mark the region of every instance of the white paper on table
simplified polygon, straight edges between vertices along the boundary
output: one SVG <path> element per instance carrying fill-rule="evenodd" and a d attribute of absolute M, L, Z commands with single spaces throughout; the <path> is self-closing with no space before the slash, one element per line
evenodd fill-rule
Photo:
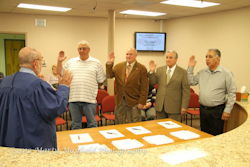
<path fill-rule="evenodd" d="M 196 148 L 191 148 L 193 149 L 181 150 L 175 151 L 164 154 L 159 155 L 160 158 L 166 162 L 171 165 L 173 165 L 188 161 L 196 159 L 207 156 L 209 154 L 203 151 Z"/>
<path fill-rule="evenodd" d="M 99 131 L 99 133 L 101 133 L 106 139 L 110 139 L 115 138 L 124 137 L 124 135 L 115 129 L 110 129 L 112 130 L 107 130 Z"/>
<path fill-rule="evenodd" d="M 133 133 L 133 134 L 138 135 L 143 134 L 152 133 L 152 132 L 141 126 L 136 126 L 132 127 L 127 127 L 126 129 Z"/>
<path fill-rule="evenodd" d="M 81 152 L 93 153 L 94 152 L 108 152 L 111 150 L 104 144 L 100 145 L 99 143 L 95 143 L 95 144 L 79 145 L 78 148 L 78 150 Z"/>
<path fill-rule="evenodd" d="M 118 149 L 126 150 L 128 149 L 132 149 L 139 148 L 144 146 L 145 145 L 141 143 L 135 139 L 122 139 L 124 140 L 120 140 L 112 141 L 112 144 Z"/>
<path fill-rule="evenodd" d="M 197 138 L 201 137 L 200 136 L 199 134 L 192 132 L 188 130 L 183 130 L 179 131 L 171 132 L 170 134 L 178 138 L 186 140 Z"/>
<path fill-rule="evenodd" d="M 82 143 L 89 142 L 93 142 L 93 140 L 89 134 L 90 133 L 85 133 L 83 134 L 71 134 L 70 137 L 72 141 L 72 143 Z"/>
<path fill-rule="evenodd" d="M 163 126 L 168 129 L 170 129 L 182 127 L 182 126 L 178 124 L 171 121 L 166 121 L 162 122 L 156 122 L 159 124 Z"/>
<path fill-rule="evenodd" d="M 174 141 L 174 140 L 164 135 L 155 135 L 153 136 L 149 136 L 143 137 L 144 140 L 151 144 L 161 145 L 164 144 L 173 143 Z"/>

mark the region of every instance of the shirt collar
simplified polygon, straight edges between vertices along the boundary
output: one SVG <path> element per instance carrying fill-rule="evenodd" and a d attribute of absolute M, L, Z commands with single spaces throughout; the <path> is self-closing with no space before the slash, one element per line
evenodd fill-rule
<path fill-rule="evenodd" d="M 133 68 L 134 64 L 135 66 L 136 59 L 134 62 L 130 64 L 130 69 L 131 68 Z M 128 61 L 126 64 L 126 68 L 129 64 Z"/>
<path fill-rule="evenodd" d="M 35 72 L 32 70 L 28 68 L 22 67 L 21 67 L 19 71 L 20 72 L 29 73 L 34 75 L 37 76 Z"/>
<path fill-rule="evenodd" d="M 89 55 L 88 59 L 84 60 L 87 61 L 91 61 L 92 59 L 93 58 Z M 79 55 L 77 58 L 77 61 L 80 61 L 85 62 L 81 60 Z"/>
<path fill-rule="evenodd" d="M 176 66 L 176 64 L 171 68 L 168 67 L 170 66 L 167 66 L 167 71 L 170 69 L 171 69 L 171 73 L 172 72 L 175 70 Z"/>
<path fill-rule="evenodd" d="M 222 70 L 222 66 L 218 65 L 218 66 L 213 72 L 208 68 L 205 70 L 206 72 L 211 73 L 221 72 Z"/>

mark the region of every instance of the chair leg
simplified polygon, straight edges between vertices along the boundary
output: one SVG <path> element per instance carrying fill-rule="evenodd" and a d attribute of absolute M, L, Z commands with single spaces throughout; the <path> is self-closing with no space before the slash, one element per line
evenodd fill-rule
<path fill-rule="evenodd" d="M 105 126 L 107 126 L 107 119 L 105 119 Z"/>
<path fill-rule="evenodd" d="M 186 126 L 187 124 L 187 113 L 185 117 L 186 117 Z"/>
<path fill-rule="evenodd" d="M 191 115 L 191 128 L 192 126 L 192 113 Z"/>

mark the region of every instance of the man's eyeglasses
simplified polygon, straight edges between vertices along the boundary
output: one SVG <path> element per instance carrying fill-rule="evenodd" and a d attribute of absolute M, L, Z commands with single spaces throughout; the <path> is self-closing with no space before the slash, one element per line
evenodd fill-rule
<path fill-rule="evenodd" d="M 45 59 L 44 61 L 42 56 L 42 59 L 35 59 L 41 61 L 42 65 L 43 64 L 45 63 Z"/>

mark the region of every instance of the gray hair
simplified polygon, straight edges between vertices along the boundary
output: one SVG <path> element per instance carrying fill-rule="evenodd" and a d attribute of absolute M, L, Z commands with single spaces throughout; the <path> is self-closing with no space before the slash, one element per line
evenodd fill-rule
<path fill-rule="evenodd" d="M 220 57 L 221 57 L 221 53 L 220 50 L 216 49 L 210 49 L 207 51 L 214 51 L 217 56 Z"/>
<path fill-rule="evenodd" d="M 178 55 L 176 51 L 172 50 L 168 50 L 166 54 L 168 53 L 172 53 L 172 51 L 175 55 L 175 59 L 178 58 Z"/>
<path fill-rule="evenodd" d="M 40 55 L 39 51 L 34 48 L 29 47 L 25 47 L 21 49 L 18 55 L 19 63 L 20 67 L 21 66 L 25 65 L 30 66 L 34 60 L 39 59 Z"/>
<path fill-rule="evenodd" d="M 79 42 L 78 45 L 79 46 L 81 44 L 87 44 L 87 47 L 90 48 L 90 46 L 88 42 L 84 40 L 83 40 Z"/>

